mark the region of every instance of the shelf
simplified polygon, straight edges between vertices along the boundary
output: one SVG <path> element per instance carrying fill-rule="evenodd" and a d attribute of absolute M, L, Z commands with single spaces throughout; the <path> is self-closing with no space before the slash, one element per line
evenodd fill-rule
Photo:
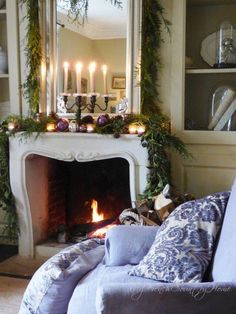
<path fill-rule="evenodd" d="M 236 73 L 236 68 L 227 68 L 221 69 L 213 68 L 215 69 L 209 68 L 211 69 L 186 69 L 186 74 L 215 74 L 222 73 L 220 74 L 227 73 Z"/>
<path fill-rule="evenodd" d="M 235 0 L 188 0 L 187 3 L 188 6 L 201 6 L 218 5 L 230 5 L 235 4 Z"/>
<path fill-rule="evenodd" d="M 9 74 L 0 74 L 0 78 L 9 78 Z"/>
<path fill-rule="evenodd" d="M 6 12 L 7 14 L 6 9 L 0 9 L 0 14 L 6 14 Z"/>

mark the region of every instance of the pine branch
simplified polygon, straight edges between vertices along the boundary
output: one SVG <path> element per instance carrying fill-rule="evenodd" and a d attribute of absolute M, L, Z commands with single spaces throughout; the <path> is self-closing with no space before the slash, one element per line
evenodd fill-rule
<path fill-rule="evenodd" d="M 40 33 L 39 18 L 39 5 L 38 0 L 20 0 L 20 3 L 24 3 L 26 6 L 26 18 L 28 22 L 27 26 L 26 41 L 25 56 L 26 54 L 26 65 L 28 69 L 26 80 L 23 85 L 24 90 L 24 94 L 27 100 L 32 114 L 36 113 L 39 109 L 40 93 L 40 72 L 42 56 L 41 37 Z"/>
<path fill-rule="evenodd" d="M 160 52 L 161 43 L 163 42 L 162 35 L 162 27 L 163 23 L 169 34 L 170 32 L 170 23 L 164 16 L 164 9 L 159 2 L 159 0 L 143 0 L 142 21 L 142 32 L 141 55 L 141 78 L 140 82 L 141 92 L 141 112 L 146 115 L 159 114 L 161 113 L 159 106 L 160 101 L 159 96 L 159 90 L 158 92 L 159 85 L 157 84 L 159 72 L 162 67 Z"/>

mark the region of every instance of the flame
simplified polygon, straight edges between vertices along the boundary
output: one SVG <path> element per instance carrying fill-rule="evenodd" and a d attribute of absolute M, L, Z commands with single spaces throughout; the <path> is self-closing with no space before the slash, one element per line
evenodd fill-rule
<path fill-rule="evenodd" d="M 92 232 L 91 232 L 88 234 L 89 238 L 97 237 L 98 238 L 104 238 L 106 236 L 106 232 L 110 229 L 111 229 L 117 225 L 113 223 L 111 224 L 110 224 L 102 228 L 96 230 Z"/>
<path fill-rule="evenodd" d="M 99 214 L 98 211 L 98 202 L 94 199 L 92 199 L 92 205 L 91 203 L 92 213 L 92 222 L 98 222 L 104 220 L 104 215 L 103 213 Z"/>

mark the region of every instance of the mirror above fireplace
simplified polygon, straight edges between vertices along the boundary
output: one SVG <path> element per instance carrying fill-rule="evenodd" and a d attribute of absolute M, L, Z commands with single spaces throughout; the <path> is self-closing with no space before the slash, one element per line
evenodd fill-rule
<path fill-rule="evenodd" d="M 47 112 L 58 109 L 58 97 L 61 93 L 65 92 L 72 95 L 71 104 L 75 99 L 72 94 L 78 92 L 76 64 L 80 62 L 83 64 L 81 76 L 81 84 L 79 92 L 88 94 L 93 91 L 102 95 L 109 94 L 109 104 L 106 113 L 115 113 L 115 105 L 125 96 L 128 100 L 128 108 L 127 113 L 140 113 L 140 89 L 138 85 L 139 76 L 137 74 L 137 66 L 140 65 L 141 7 L 141 0 L 122 0 L 123 9 L 113 6 L 110 1 L 100 0 L 89 0 L 88 15 L 88 21 L 82 26 L 75 22 L 71 24 L 71 19 L 68 18 L 68 9 L 64 5 L 62 0 L 54 1 L 50 1 L 46 1 L 46 5 L 42 7 L 45 23 L 44 35 L 45 41 L 44 46 L 45 56 L 45 60 L 50 60 L 50 65 L 46 64 L 47 71 L 44 87 L 42 85 L 42 91 L 46 91 L 47 97 L 44 101 L 47 105 Z M 97 64 L 94 81 L 95 88 L 92 91 L 91 80 L 91 73 L 88 67 L 94 60 Z M 104 73 L 101 68 L 103 64 L 107 65 L 107 87 L 105 86 Z M 68 76 L 66 79 L 64 62 L 68 62 L 70 67 L 68 71 Z M 104 98 L 98 97 L 98 101 L 103 108 Z M 93 46 L 95 50 L 88 51 L 88 46 Z M 98 109 L 93 112 L 98 113 L 102 111 Z M 103 13 L 103 17 L 99 16 L 98 12 Z M 90 102 L 89 97 L 86 102 Z"/>
<path fill-rule="evenodd" d="M 74 21 L 75 15 L 68 16 L 68 1 L 64 0 L 57 0 L 57 45 L 58 51 L 57 66 L 58 70 L 57 81 L 57 86 L 58 96 L 62 93 L 68 93 L 72 95 L 68 97 L 68 108 L 73 104 L 75 99 L 72 94 L 79 93 L 87 94 L 93 92 L 101 94 L 97 99 L 97 104 L 100 104 L 101 110 L 97 105 L 95 108 L 95 114 L 104 111 L 107 113 L 114 113 L 116 108 L 115 105 L 123 99 L 126 95 L 125 83 L 126 79 L 126 48 L 127 26 L 127 0 L 122 0 L 122 7 L 117 7 L 113 5 L 108 1 L 100 0 L 89 0 L 88 15 L 83 24 L 79 18 L 80 24 Z M 106 108 L 103 95 L 111 95 L 109 100 L 108 107 Z M 95 67 L 93 75 L 91 77 L 91 65 L 93 61 Z M 67 112 L 73 112 L 77 109 L 74 107 L 71 109 L 67 109 Z M 89 112 L 88 108 L 83 110 L 84 113 Z M 83 102 L 90 100 L 84 97 Z M 65 76 L 67 70 L 68 72 L 68 77 Z"/>

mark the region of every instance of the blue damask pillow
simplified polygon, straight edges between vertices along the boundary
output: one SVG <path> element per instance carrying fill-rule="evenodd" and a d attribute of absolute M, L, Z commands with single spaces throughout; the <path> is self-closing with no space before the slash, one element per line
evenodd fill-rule
<path fill-rule="evenodd" d="M 202 279 L 212 257 L 215 241 L 223 220 L 224 211 L 226 207 L 230 192 L 222 192 L 213 194 L 201 199 L 185 203 L 176 208 L 162 225 L 155 238 L 154 242 L 149 251 L 140 263 L 132 268 L 128 274 L 166 282 L 184 283 L 182 282 L 200 282 Z"/>

